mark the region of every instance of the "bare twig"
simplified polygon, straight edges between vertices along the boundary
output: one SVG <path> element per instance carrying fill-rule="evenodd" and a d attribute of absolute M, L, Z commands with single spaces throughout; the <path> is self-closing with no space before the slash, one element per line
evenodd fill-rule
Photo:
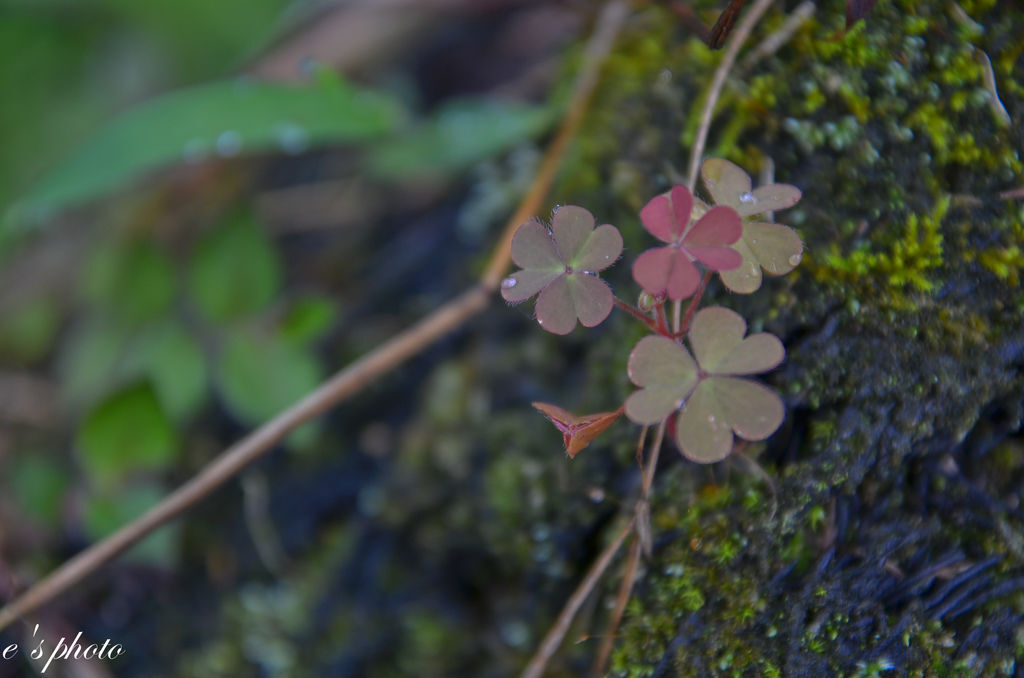
<path fill-rule="evenodd" d="M 612 542 L 608 544 L 592 565 L 563 608 L 555 622 L 551 627 L 524 671 L 520 674 L 520 678 L 540 678 L 546 667 L 548 662 L 561 644 L 577 612 L 605 572 L 627 536 L 633 531 L 633 520 L 630 520 L 616 535 Z"/>
<path fill-rule="evenodd" d="M 739 72 L 745 72 L 761 61 L 773 54 L 790 40 L 797 30 L 813 16 L 816 10 L 815 4 L 809 0 L 805 0 L 791 12 L 787 18 L 779 28 L 769 35 L 747 54 L 738 67 Z"/>
<path fill-rule="evenodd" d="M 483 276 L 483 285 L 496 290 L 510 263 L 510 243 L 516 227 L 531 216 L 537 213 L 560 165 L 560 161 L 577 130 L 596 87 L 600 71 L 600 67 L 611 48 L 617 34 L 628 13 L 628 5 L 622 0 L 612 0 L 603 9 L 594 32 L 586 48 L 585 64 L 575 84 L 569 108 L 558 133 L 552 142 L 539 170 L 534 183 L 509 221 L 504 235 L 497 247 Z"/>
<path fill-rule="evenodd" d="M 564 120 L 527 194 L 506 227 L 499 246 L 495 250 L 480 283 L 339 372 L 295 404 L 226 450 L 193 477 L 136 520 L 73 557 L 0 610 L 0 631 L 24 615 L 49 602 L 159 527 L 181 514 L 268 451 L 301 424 L 320 415 L 445 336 L 487 306 L 510 262 L 509 246 L 514 229 L 527 217 L 535 213 L 549 190 L 568 144 L 578 127 L 597 83 L 601 66 L 627 13 L 627 5 L 621 0 L 613 0 L 605 6 L 587 48 L 586 55 Z"/>
<path fill-rule="evenodd" d="M 603 674 L 614 645 L 617 632 L 636 579 L 641 553 L 651 557 L 649 494 L 664 438 L 666 422 L 662 421 L 657 430 L 646 467 L 643 471 L 643 479 L 641 495 L 636 505 L 634 521 L 636 536 L 632 543 L 613 611 L 605 634 L 591 670 L 591 675 L 596 677 Z M 644 439 L 648 427 L 644 427 L 640 440 Z"/>
<path fill-rule="evenodd" d="M 774 0 L 757 0 L 740 21 L 737 28 L 728 38 L 722 59 L 715 71 L 702 113 L 702 117 L 692 151 L 688 175 L 688 187 L 691 192 L 695 189 L 697 173 L 706 143 L 715 107 L 729 71 L 735 61 L 741 47 L 757 22 Z"/>
<path fill-rule="evenodd" d="M 622 578 L 616 599 L 616 604 L 609 621 L 607 634 L 603 638 L 596 657 L 591 669 L 590 675 L 594 678 L 604 675 L 605 669 L 614 645 L 616 633 L 631 595 L 637 572 L 642 551 L 641 541 L 638 535 L 632 540 Z"/>

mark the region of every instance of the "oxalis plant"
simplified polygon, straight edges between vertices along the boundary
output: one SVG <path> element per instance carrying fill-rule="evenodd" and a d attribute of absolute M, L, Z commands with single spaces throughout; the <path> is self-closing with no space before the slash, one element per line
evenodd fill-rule
<path fill-rule="evenodd" d="M 632 349 L 628 361 L 628 377 L 638 387 L 617 410 L 578 416 L 550 403 L 532 403 L 561 431 L 566 452 L 572 459 L 623 415 L 643 426 L 636 449 L 644 480 L 630 521 L 609 544 L 588 571 L 521 676 L 539 677 L 580 606 L 629 534 L 635 534 L 612 615 L 594 664 L 593 675 L 601 675 L 629 597 L 642 553 L 651 554 L 648 496 L 664 435 L 668 432 L 684 457 L 699 463 L 715 463 L 732 455 L 737 437 L 747 441 L 761 441 L 776 431 L 784 419 L 784 404 L 775 392 L 749 377 L 774 369 L 786 356 L 781 340 L 768 333 L 747 334 L 747 323 L 737 312 L 721 306 L 698 308 L 714 273 L 730 291 L 747 295 L 760 288 L 764 275 L 783 275 L 797 267 L 804 248 L 798 235 L 788 226 L 771 222 L 771 212 L 794 206 L 802 195 L 796 187 L 780 183 L 755 188 L 743 169 L 723 159 L 706 159 L 700 171 L 710 203 L 695 198 L 687 187 L 678 186 L 650 200 L 639 213 L 643 226 L 660 244 L 640 254 L 632 264 L 632 277 L 641 289 L 636 306 L 616 297 L 598 274 L 618 261 L 624 244 L 618 229 L 608 224 L 595 227 L 594 215 L 580 206 L 563 206 L 554 211 L 550 227 L 535 219 L 520 225 L 511 239 L 511 259 L 522 268 L 501 281 L 503 299 L 516 304 L 536 295 L 536 318 L 543 329 L 556 334 L 569 334 L 579 323 L 589 328 L 602 323 L 617 306 L 650 330 Z M 643 454 L 648 428 L 658 426 L 645 463 Z"/>
<path fill-rule="evenodd" d="M 713 463 L 727 458 L 733 450 L 736 437 L 749 441 L 761 441 L 776 431 L 784 419 L 784 406 L 776 392 L 748 377 L 773 370 L 786 355 L 780 339 L 766 332 L 746 336 L 747 323 L 737 312 L 718 305 L 697 309 L 711 277 L 717 273 L 726 289 L 746 295 L 760 288 L 764 274 L 782 275 L 796 268 L 802 257 L 802 241 L 790 227 L 769 221 L 771 212 L 794 206 L 802 194 L 792 185 L 774 184 L 753 188 L 751 179 L 738 165 L 713 157 L 702 164 L 701 175 L 712 204 L 703 202 L 682 185 L 650 200 L 640 212 L 641 224 L 661 244 L 640 254 L 632 265 L 632 278 L 643 289 L 635 306 L 618 299 L 598 274 L 619 260 L 624 242 L 617 228 L 608 224 L 596 227 L 593 215 L 582 207 L 569 205 L 556 209 L 549 227 L 535 219 L 520 225 L 511 242 L 512 260 L 522 268 L 503 280 L 500 289 L 505 300 L 516 304 L 536 295 L 536 319 L 543 329 L 556 334 L 569 334 L 578 322 L 588 328 L 602 323 L 616 306 L 644 324 L 651 331 L 633 347 L 628 360 L 628 375 L 637 388 L 616 411 L 577 416 L 549 403 L 533 403 L 563 434 L 565 449 L 572 458 L 624 414 L 633 422 L 646 426 L 666 423 L 682 455 L 698 463 Z M 666 307 L 672 302 L 676 314 L 670 323 Z M 680 302 L 690 299 L 684 315 Z"/>

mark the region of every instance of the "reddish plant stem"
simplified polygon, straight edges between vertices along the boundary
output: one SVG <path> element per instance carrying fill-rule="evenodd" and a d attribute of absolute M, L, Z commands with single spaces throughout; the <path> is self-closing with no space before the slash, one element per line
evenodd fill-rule
<path fill-rule="evenodd" d="M 625 311 L 637 319 L 650 329 L 655 332 L 659 331 L 654 321 L 647 315 L 638 309 L 616 297 L 613 297 L 613 302 L 616 307 Z"/>
<path fill-rule="evenodd" d="M 692 299 L 679 329 L 675 335 L 675 338 L 682 338 L 687 333 L 694 314 L 699 303 L 710 281 L 713 272 L 710 270 L 706 270 L 699 286 Z"/>
<path fill-rule="evenodd" d="M 664 302 L 657 305 L 657 331 L 664 336 L 672 337 L 672 333 L 669 329 L 666 313 L 665 314 Z"/>
<path fill-rule="evenodd" d="M 645 472 L 643 462 L 643 449 L 647 433 L 649 427 L 645 424 L 641 430 L 637 443 L 636 454 L 636 462 L 642 475 Z"/>

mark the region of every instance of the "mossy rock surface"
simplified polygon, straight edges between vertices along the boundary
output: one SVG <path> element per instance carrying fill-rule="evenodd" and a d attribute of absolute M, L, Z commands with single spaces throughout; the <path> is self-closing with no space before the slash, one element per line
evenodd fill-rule
<path fill-rule="evenodd" d="M 694 469 L 664 474 L 654 522 L 663 539 L 629 608 L 615 658 L 614 675 L 923 675 L 1013 675 L 1024 656 L 1024 513 L 1021 509 L 1024 300 L 1020 285 L 1024 205 L 999 195 L 1021 184 L 1024 50 L 1014 35 L 1024 16 L 1013 2 L 927 3 L 896 0 L 880 3 L 867 21 L 842 34 L 842 3 L 820 3 L 815 14 L 778 53 L 738 70 L 727 85 L 709 144 L 709 154 L 726 157 L 754 172 L 771 158 L 777 180 L 798 185 L 805 194 L 799 207 L 775 216 L 798 229 L 808 249 L 797 272 L 746 297 L 717 293 L 715 301 L 735 308 L 785 341 L 789 360 L 771 379 L 787 400 L 787 421 L 760 458 L 777 476 L 778 511 L 753 481 L 733 475 L 694 493 Z M 689 137 L 707 67 L 689 68 L 701 46 L 660 41 L 654 51 L 647 35 L 628 43 L 611 68 L 647 79 L 648 87 L 604 90 L 605 115 L 656 108 L 665 98 L 680 102 L 671 126 L 650 130 L 658 116 L 617 117 L 616 138 L 582 146 L 578 159 L 583 166 L 612 168 L 613 200 L 631 205 L 668 187 L 685 167 Z M 781 24 L 783 16 L 769 14 L 751 40 L 756 43 Z M 627 148 L 623 156 L 598 159 L 605 149 Z M 572 184 L 585 193 L 596 187 L 586 179 Z M 651 27 L 668 20 L 651 14 Z M 988 81 L 995 77 L 998 105 Z"/>

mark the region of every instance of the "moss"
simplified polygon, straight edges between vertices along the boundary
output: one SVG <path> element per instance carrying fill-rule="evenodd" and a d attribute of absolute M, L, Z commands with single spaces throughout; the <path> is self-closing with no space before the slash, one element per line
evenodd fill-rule
<path fill-rule="evenodd" d="M 949 455 L 961 462 L 993 402 L 1020 403 L 1023 383 L 1012 363 L 1022 336 L 1018 313 L 1024 306 L 1020 286 L 1024 215 L 1017 204 L 993 196 L 1019 183 L 1021 132 L 998 121 L 986 88 L 983 53 L 990 58 L 1003 103 L 1016 121 L 1024 111 L 1020 81 L 1019 11 L 991 1 L 961 3 L 969 20 L 945 6 L 897 0 L 877 5 L 869 20 L 842 35 L 843 2 L 827 2 L 781 51 L 730 80 L 707 150 L 755 170 L 771 157 L 777 179 L 801 186 L 805 196 L 798 208 L 776 215 L 800 230 L 808 250 L 799 271 L 749 297 L 710 294 L 793 341 L 776 385 L 787 394 L 789 432 L 768 443 L 765 460 L 779 462 L 779 513 L 772 521 L 763 490 L 748 478 L 736 476 L 687 500 L 685 473 L 708 477 L 692 467 L 660 478 L 662 499 L 654 504 L 655 534 L 667 535 L 629 607 L 613 675 L 1003 675 L 1021 611 L 994 600 L 961 611 L 934 601 L 948 582 L 928 575 L 936 561 L 967 553 L 960 567 L 994 558 L 1000 562 L 969 580 L 980 592 L 1020 578 L 1024 564 L 1010 535 L 1024 527 L 1018 514 L 984 518 L 990 529 L 979 529 L 963 517 L 985 512 L 961 476 L 948 474 Z M 705 68 L 708 57 L 689 42 L 672 42 L 663 49 L 665 62 L 636 70 L 649 83 L 666 67 L 674 77 L 659 88 L 620 96 L 612 80 L 592 115 L 601 121 L 606 106 L 659 113 L 588 128 L 619 163 L 633 167 L 626 203 L 633 209 L 677 179 L 694 126 L 704 80 L 675 59 L 694 58 Z M 1019 497 L 1020 455 L 1000 449 L 1004 472 L 982 465 L 970 469 L 985 487 L 1005 475 L 990 496 Z M 900 599 L 897 582 L 917 576 L 931 583 Z M 751 41 L 777 29 L 783 17 L 769 14 Z M 663 100 L 675 101 L 686 116 L 659 112 Z M 579 187 L 586 199 L 602 200 L 596 187 Z M 592 144 L 589 165 L 607 164 Z"/>
<path fill-rule="evenodd" d="M 840 254 L 838 245 L 833 244 L 821 263 L 813 256 L 806 259 L 806 266 L 817 281 L 824 284 L 839 281 L 847 294 L 887 293 L 894 306 L 905 306 L 908 302 L 900 294 L 907 286 L 921 292 L 932 292 L 935 286 L 928 273 L 943 264 L 943 239 L 941 224 L 949 209 L 950 197 L 946 196 L 940 199 L 930 214 L 912 214 L 907 217 L 901 230 L 886 228 L 872 241 L 863 241 L 847 255 Z"/>

